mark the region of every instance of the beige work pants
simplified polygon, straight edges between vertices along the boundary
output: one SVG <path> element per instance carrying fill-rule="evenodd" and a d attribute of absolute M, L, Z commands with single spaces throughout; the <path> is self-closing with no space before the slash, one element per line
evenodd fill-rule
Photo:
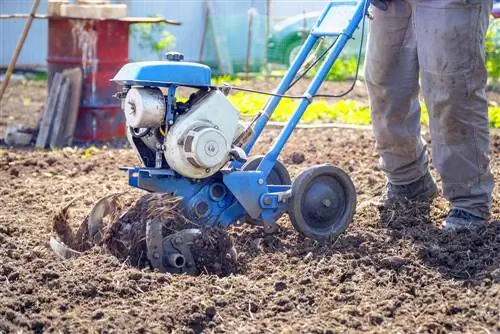
<path fill-rule="evenodd" d="M 485 87 L 487 76 L 485 65 L 485 37 L 492 6 L 492 0 L 392 0 L 386 12 L 373 8 L 366 58 L 365 78 L 369 94 L 374 133 L 376 138 L 376 147 L 380 155 L 380 166 L 386 172 L 389 182 L 396 184 L 412 183 L 428 171 L 428 159 L 425 142 L 421 139 L 420 128 L 419 77 L 424 98 L 429 113 L 433 155 L 433 164 L 441 175 L 444 196 L 450 201 L 451 207 L 465 210 L 475 215 L 487 218 L 491 207 L 492 191 L 494 182 L 489 167 L 489 123 Z"/>

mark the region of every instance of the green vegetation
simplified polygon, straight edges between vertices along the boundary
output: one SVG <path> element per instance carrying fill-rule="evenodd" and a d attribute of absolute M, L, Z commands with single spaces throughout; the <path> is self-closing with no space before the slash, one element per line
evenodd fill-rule
<path fill-rule="evenodd" d="M 368 106 L 353 100 L 341 100 L 333 104 L 323 100 L 319 100 L 311 105 L 306 111 L 302 119 L 303 122 L 310 123 L 318 122 L 335 121 L 349 124 L 366 125 L 370 124 L 370 115 Z M 267 101 L 267 97 L 243 93 L 237 93 L 228 97 L 238 110 L 245 116 L 252 116 L 262 109 Z M 283 99 L 274 113 L 271 120 L 276 121 L 286 121 L 294 111 L 299 103 L 297 100 Z"/>
<path fill-rule="evenodd" d="M 489 112 L 490 122 L 490 126 L 493 128 L 500 128 L 500 107 L 490 107 Z"/>
<path fill-rule="evenodd" d="M 26 78 L 27 80 L 38 81 L 44 81 L 48 80 L 48 73 L 46 72 L 37 72 L 39 71 L 31 73 L 26 74 Z"/>
<path fill-rule="evenodd" d="M 161 22 L 159 23 L 140 23 L 131 25 L 131 36 L 137 43 L 140 50 L 150 50 L 157 54 L 158 59 L 162 59 L 165 53 L 172 50 L 176 43 L 175 36 L 166 30 L 167 23 Z"/>
<path fill-rule="evenodd" d="M 500 80 L 500 19 L 493 19 L 490 23 L 486 38 L 486 58 L 487 60 L 486 65 L 488 72 L 488 76 L 491 81 L 498 84 Z"/>
<path fill-rule="evenodd" d="M 308 123 L 335 122 L 357 125 L 367 125 L 371 124 L 370 110 L 368 106 L 357 101 L 346 99 L 333 103 L 329 103 L 324 100 L 319 100 L 313 103 L 306 111 L 302 119 L 303 122 Z M 256 115 L 264 106 L 269 97 L 239 92 L 239 93 L 228 96 L 234 106 L 245 116 L 250 118 Z M 276 110 L 273 114 L 271 120 L 276 121 L 287 121 L 296 108 L 299 102 L 297 100 L 283 99 Z M 500 107 L 490 107 L 489 111 L 490 121 L 491 128 L 500 128 Z M 421 119 L 423 125 L 429 125 L 429 117 L 426 106 L 422 103 L 422 115 Z"/>
<path fill-rule="evenodd" d="M 337 60 L 332 67 L 326 79 L 328 81 L 342 81 L 354 78 L 355 76 L 358 61 L 356 57 L 351 57 L 349 58 L 345 58 Z M 360 75 L 362 75 L 362 64 L 360 64 Z"/>

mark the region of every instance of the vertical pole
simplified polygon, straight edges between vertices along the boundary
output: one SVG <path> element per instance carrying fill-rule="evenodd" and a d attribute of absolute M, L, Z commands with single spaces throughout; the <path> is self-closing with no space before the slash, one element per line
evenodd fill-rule
<path fill-rule="evenodd" d="M 207 35 L 209 23 L 209 14 L 210 16 L 207 0 L 205 0 L 204 3 L 204 11 L 205 19 L 200 49 L 199 56 L 199 61 L 203 61 L 204 59 L 203 54 L 205 50 L 205 46 Z"/>
<path fill-rule="evenodd" d="M 248 12 L 248 27 L 247 40 L 246 61 L 246 79 L 249 80 L 250 65 L 251 51 L 251 47 L 253 35 L 253 20 L 255 12 L 254 4 L 252 0 L 251 6 Z"/>
<path fill-rule="evenodd" d="M 303 25 L 301 33 L 301 38 L 303 44 L 307 36 L 307 27 L 306 12 L 304 8 L 303 13 Z"/>
<path fill-rule="evenodd" d="M 270 17 L 271 13 L 270 7 L 271 9 L 271 0 L 266 0 L 266 23 L 264 41 L 265 41 L 264 48 L 264 52 L 263 67 L 265 71 L 266 80 L 269 76 L 270 72 L 268 61 L 268 40 L 270 33 L 270 27 L 271 21 Z"/>
<path fill-rule="evenodd" d="M 20 39 L 18 42 L 17 46 L 8 68 L 5 77 L 4 81 L 2 82 L 2 86 L 0 90 L 0 101 L 1 101 L 17 62 L 17 60 L 24 44 L 28 33 L 37 10 L 40 2 L 40 0 L 34 0 L 31 11 L 30 15 L 26 23 Z"/>

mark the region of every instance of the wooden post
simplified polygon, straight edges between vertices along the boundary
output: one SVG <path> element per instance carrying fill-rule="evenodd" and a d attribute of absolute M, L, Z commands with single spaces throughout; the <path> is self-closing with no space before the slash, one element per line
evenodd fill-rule
<path fill-rule="evenodd" d="M 25 42 L 26 38 L 39 5 L 40 0 L 34 0 L 31 11 L 30 16 L 29 16 L 15 51 L 8 68 L 3 82 L 0 91 L 0 103 L 1 101 L 17 62 L 18 57 Z"/>
<path fill-rule="evenodd" d="M 252 40 L 253 36 L 253 22 L 255 13 L 255 9 L 253 6 L 253 2 L 252 0 L 251 7 L 248 12 L 248 30 L 247 39 L 246 60 L 246 79 L 249 80 L 250 64 Z"/>
<path fill-rule="evenodd" d="M 208 5 L 207 0 L 204 1 L 205 21 L 203 30 L 199 56 L 199 60 L 200 62 L 204 60 L 203 54 L 204 54 L 207 35 L 209 24 L 209 9 Z"/>
<path fill-rule="evenodd" d="M 266 23 L 265 34 L 264 41 L 265 39 L 264 48 L 264 67 L 265 75 L 266 79 L 268 79 L 270 72 L 270 70 L 268 62 L 268 40 L 270 32 L 271 16 L 270 18 L 271 12 L 271 0 L 266 0 Z"/>

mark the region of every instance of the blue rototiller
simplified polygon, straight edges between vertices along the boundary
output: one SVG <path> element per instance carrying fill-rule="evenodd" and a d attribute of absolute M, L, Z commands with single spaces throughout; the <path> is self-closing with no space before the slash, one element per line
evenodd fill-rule
<path fill-rule="evenodd" d="M 350 177 L 338 167 L 328 164 L 311 167 L 302 172 L 293 182 L 286 168 L 277 158 L 304 113 L 315 97 L 320 86 L 348 41 L 359 26 L 363 28 L 370 1 L 331 2 L 326 7 L 309 34 L 295 60 L 259 116 L 249 125 L 241 121 L 239 112 L 226 97 L 231 87 L 217 87 L 211 84 L 211 69 L 205 65 L 184 61 L 180 53 L 168 53 L 166 61 L 129 63 L 116 74 L 113 81 L 123 86 L 123 91 L 116 94 L 122 101 L 128 129 L 128 140 L 137 153 L 144 166 L 128 169 L 129 184 L 149 192 L 168 193 L 182 198 L 182 211 L 187 218 L 200 226 L 216 226 L 227 227 L 235 223 L 247 221 L 263 224 L 269 230 L 284 213 L 288 213 L 294 227 L 303 235 L 316 240 L 333 239 L 344 231 L 353 218 L 356 204 L 356 192 Z M 314 62 L 324 61 L 301 98 L 301 102 L 265 156 L 251 155 L 251 151 L 277 106 L 294 82 L 302 77 L 306 60 L 319 41 L 332 36 L 335 42 Z M 187 244 L 199 230 L 182 230 L 163 239 L 160 227 L 148 226 L 147 248 L 152 265 L 163 271 L 188 272 L 188 258 L 193 257 Z M 183 102 L 177 101 L 175 95 L 180 86 L 194 90 L 188 100 Z M 385 2 L 377 2 L 377 8 L 385 7 Z M 342 30 L 331 28 L 343 26 Z"/>

